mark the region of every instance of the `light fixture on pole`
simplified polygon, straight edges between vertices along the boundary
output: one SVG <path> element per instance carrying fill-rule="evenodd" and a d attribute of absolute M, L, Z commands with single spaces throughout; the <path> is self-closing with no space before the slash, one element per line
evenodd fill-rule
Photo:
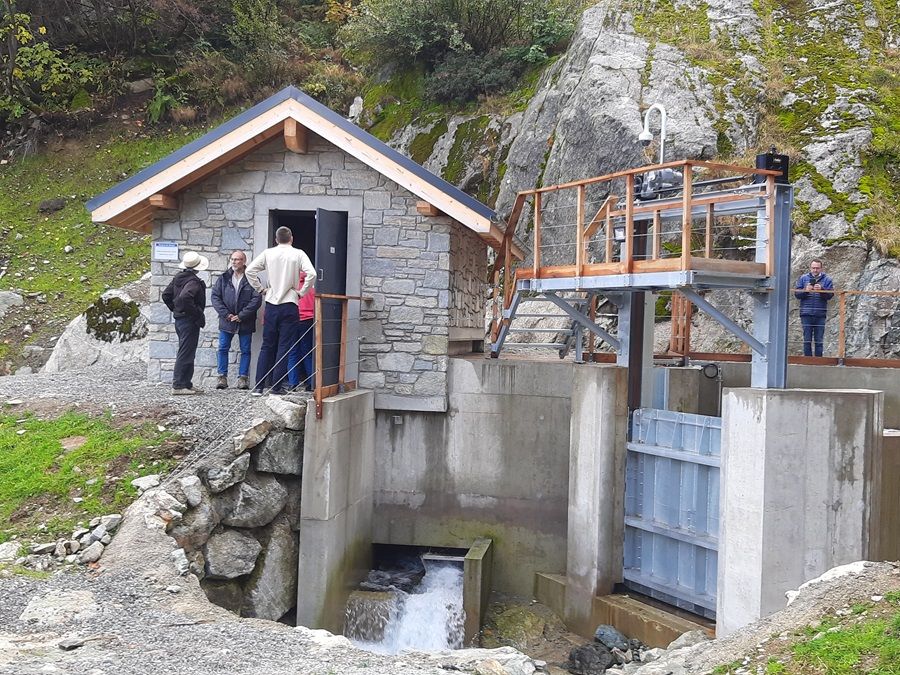
<path fill-rule="evenodd" d="M 667 115 L 663 104 L 655 103 L 646 110 L 644 117 L 643 128 L 638 137 L 641 144 L 645 147 L 649 146 L 653 139 L 653 135 L 649 127 L 649 122 L 651 111 L 656 110 L 660 116 L 659 164 L 664 162 L 664 156 L 666 132 L 666 125 Z"/>

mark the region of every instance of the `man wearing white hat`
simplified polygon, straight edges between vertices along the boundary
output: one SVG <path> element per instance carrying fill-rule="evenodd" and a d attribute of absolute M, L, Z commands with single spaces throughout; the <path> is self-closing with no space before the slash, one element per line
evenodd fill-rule
<path fill-rule="evenodd" d="M 162 300 L 172 312 L 179 343 L 173 374 L 173 395 L 183 395 L 202 394 L 202 390 L 193 387 L 192 380 L 194 369 L 194 362 L 200 331 L 205 325 L 206 286 L 196 273 L 208 269 L 209 259 L 191 250 L 184 254 L 180 267 L 183 268 L 171 281 L 162 294 Z"/>

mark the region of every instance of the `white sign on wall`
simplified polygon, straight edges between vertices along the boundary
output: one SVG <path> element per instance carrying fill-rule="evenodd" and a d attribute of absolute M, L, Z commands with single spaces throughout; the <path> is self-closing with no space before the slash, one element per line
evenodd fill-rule
<path fill-rule="evenodd" d="M 167 241 L 154 241 L 152 244 L 152 261 L 179 261 L 179 246 L 177 242 Z"/>

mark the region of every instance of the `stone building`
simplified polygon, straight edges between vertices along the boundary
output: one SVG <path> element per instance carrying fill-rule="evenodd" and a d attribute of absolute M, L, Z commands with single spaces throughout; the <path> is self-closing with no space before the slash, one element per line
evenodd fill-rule
<path fill-rule="evenodd" d="M 372 301 L 348 303 L 346 380 L 376 391 L 376 406 L 383 409 L 446 411 L 448 354 L 470 351 L 484 338 L 483 309 L 488 246 L 497 246 L 503 236 L 492 210 L 431 173 L 293 87 L 287 88 L 88 202 L 93 220 L 151 234 L 153 242 L 149 377 L 153 380 L 171 381 L 177 342 L 171 316 L 159 296 L 177 270 L 177 256 L 185 250 L 197 250 L 210 258 L 207 286 L 226 268 L 231 250 L 245 250 L 251 259 L 274 243 L 274 229 L 283 225 L 292 228 L 295 244 L 308 252 L 319 273 L 317 292 L 367 296 Z M 197 356 L 195 382 L 215 375 L 217 322 L 210 307 Z M 339 325 L 340 306 L 324 307 L 325 327 Z M 335 369 L 336 352 L 325 351 L 326 368 Z M 254 337 L 255 352 L 262 338 L 259 330 Z M 322 381 L 334 380 L 332 371 Z"/>

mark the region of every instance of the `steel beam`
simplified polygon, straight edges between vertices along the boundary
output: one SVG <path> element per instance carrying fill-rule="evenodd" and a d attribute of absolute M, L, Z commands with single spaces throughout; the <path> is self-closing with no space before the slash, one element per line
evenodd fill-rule
<path fill-rule="evenodd" d="M 587 316 L 579 312 L 563 299 L 553 293 L 546 293 L 546 298 L 551 302 L 564 311 L 576 324 L 590 331 L 618 351 L 621 342 L 616 338 L 590 320 Z"/>
<path fill-rule="evenodd" d="M 765 344 L 761 342 L 713 305 L 691 288 L 682 288 L 677 290 L 712 318 L 748 345 L 755 351 L 764 356 L 765 356 L 767 349 Z"/>
<path fill-rule="evenodd" d="M 791 185 L 775 184 L 774 204 L 772 208 L 774 241 L 768 241 L 767 217 L 766 208 L 761 208 L 757 215 L 757 239 L 765 241 L 766 245 L 757 247 L 757 262 L 765 262 L 771 245 L 774 267 L 768 283 L 771 290 L 765 293 L 751 293 L 753 304 L 753 332 L 757 339 L 768 347 L 764 355 L 753 354 L 751 365 L 751 386 L 758 388 L 785 388 L 787 383 L 787 352 L 788 314 L 791 286 L 790 272 L 791 238 L 790 215 L 793 204 L 793 189 Z"/>

